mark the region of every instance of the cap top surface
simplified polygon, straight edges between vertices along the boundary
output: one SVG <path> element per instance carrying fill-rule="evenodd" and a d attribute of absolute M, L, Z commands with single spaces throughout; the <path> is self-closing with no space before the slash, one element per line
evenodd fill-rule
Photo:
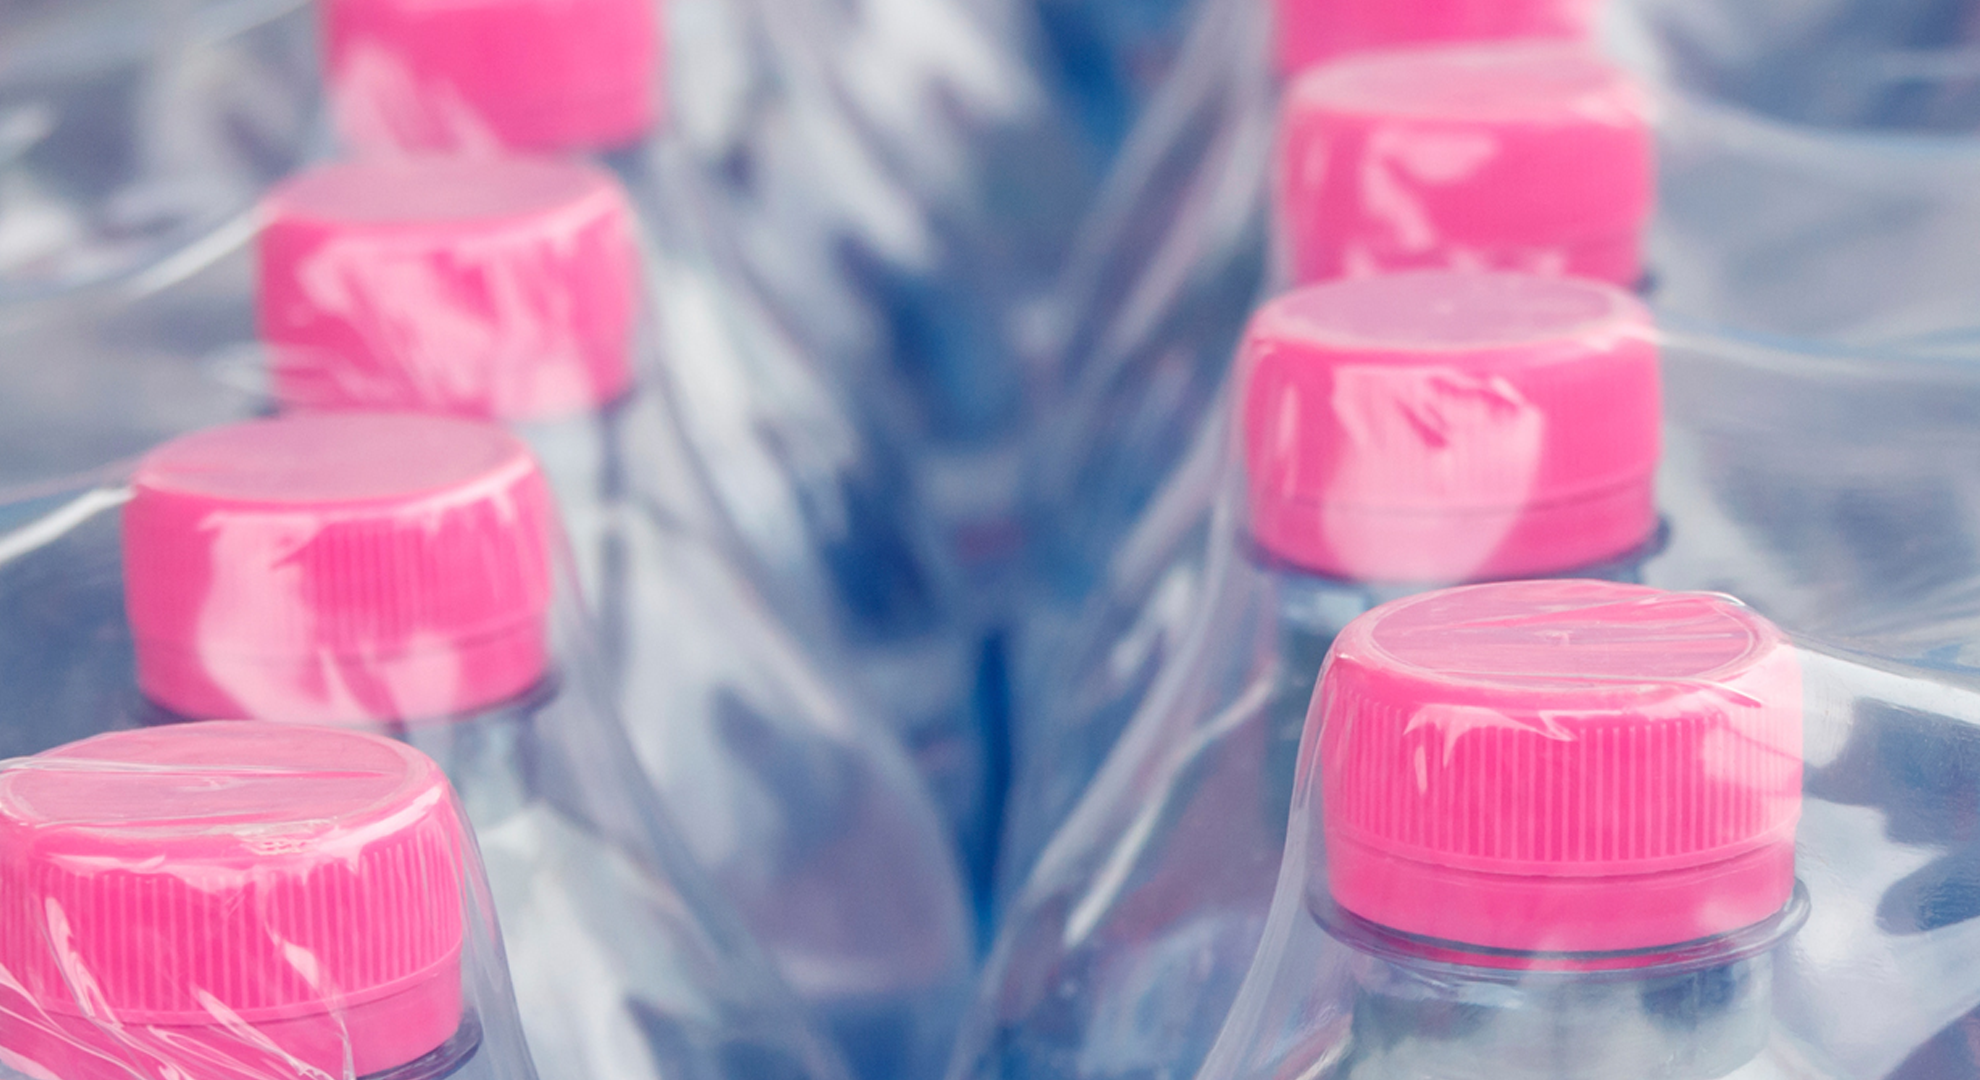
<path fill-rule="evenodd" d="M 498 223 L 545 213 L 613 194 L 610 179 L 579 163 L 530 158 L 468 159 L 430 157 L 331 164 L 315 168 L 289 181 L 275 194 L 271 213 L 279 219 L 307 219 L 322 223 L 386 225 L 419 225 L 485 222 Z"/>
<path fill-rule="evenodd" d="M 197 432 L 162 446 L 143 461 L 136 478 L 137 486 L 154 492 L 246 504 L 320 506 L 325 503 L 370 504 L 406 502 L 457 491 L 485 480 L 513 481 L 515 471 L 534 468 L 525 445 L 499 428 L 474 422 L 409 414 L 332 414 L 290 416 L 281 420 L 249 422 Z"/>
<path fill-rule="evenodd" d="M 1574 693 L 1594 683 L 1607 690 L 1635 683 L 1648 690 L 1710 682 L 1737 669 L 1775 643 L 1777 637 L 1740 608 L 1717 596 L 1669 593 L 1645 587 L 1571 581 L 1514 583 L 1483 589 L 1461 589 L 1403 600 L 1377 611 L 1368 630 L 1369 639 L 1385 658 L 1428 677 L 1548 694 Z"/>
<path fill-rule="evenodd" d="M 1518 274 L 1423 271 L 1333 281 L 1300 289 L 1269 303 L 1260 313 L 1258 336 L 1280 336 L 1323 347 L 1390 350 L 1399 361 L 1409 361 L 1411 352 L 1447 352 L 1505 348 L 1588 337 L 1624 323 L 1641 326 L 1640 308 L 1625 294 L 1599 284 L 1573 279 Z"/>
<path fill-rule="evenodd" d="M 1302 77 L 1292 93 L 1300 108 L 1329 108 L 1386 115 L 1464 121 L 1518 123 L 1583 123 L 1611 118 L 1629 120 L 1635 103 L 1633 88 L 1626 75 L 1587 48 L 1570 43 L 1520 42 L 1503 44 L 1416 47 L 1354 56 L 1314 69 Z"/>
<path fill-rule="evenodd" d="M 406 752 L 384 741 L 337 729 L 301 727 L 273 730 L 254 724 L 222 722 L 118 733 L 59 748 L 0 774 L 0 812 L 14 822 L 107 832 L 162 841 L 176 833 L 204 839 L 229 832 L 273 845 L 293 837 L 320 834 L 356 820 L 390 814 L 417 775 Z"/>

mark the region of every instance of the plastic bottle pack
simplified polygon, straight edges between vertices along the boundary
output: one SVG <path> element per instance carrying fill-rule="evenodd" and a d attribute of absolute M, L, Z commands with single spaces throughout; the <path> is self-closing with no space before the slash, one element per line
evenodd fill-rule
<path fill-rule="evenodd" d="M 1975 320 L 1973 0 L 16 0 L 0 4 L 0 1080 L 782 1080 L 1263 1080 L 1980 1080 L 1980 357 Z"/>

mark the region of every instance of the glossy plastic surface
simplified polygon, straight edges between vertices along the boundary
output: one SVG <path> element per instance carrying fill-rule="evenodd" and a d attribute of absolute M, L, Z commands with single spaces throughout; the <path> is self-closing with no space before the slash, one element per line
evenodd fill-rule
<path fill-rule="evenodd" d="M 357 732 L 252 723 L 222 722 L 104 735 L 0 768 L 0 867 L 8 899 L 0 955 L 12 977 L 0 1001 L 0 1058 L 28 1075 L 79 1077 L 191 1074 L 237 1078 L 401 1076 L 533 1077 L 488 892 L 469 828 L 449 782 L 431 759 L 404 745 Z"/>
<path fill-rule="evenodd" d="M 0 14 L 0 311 L 30 299 L 166 272 L 172 258 L 248 213 L 265 187 L 325 149 L 314 63 L 314 5 L 294 0 L 84 0 L 56 3 L 22 0 Z"/>
<path fill-rule="evenodd" d="M 1244 464 L 1249 510 L 1243 529 L 1265 558 L 1321 576 L 1387 583 L 1480 580 L 1616 561 L 1644 543 L 1656 526 L 1650 486 L 1659 447 L 1657 359 L 1646 312 L 1633 297 L 1602 284 L 1507 274 L 1420 272 L 1306 287 L 1261 306 L 1241 343 L 1232 414 L 1244 417 L 1240 436 L 1213 424 L 1139 532 L 1129 539 L 1107 584 L 1075 618 L 1045 603 L 1029 628 L 1039 655 L 1022 682 L 1018 811 L 1007 846 L 1020 876 L 1124 726 L 1147 698 L 1202 595 L 1202 535 L 1228 452 Z"/>
<path fill-rule="evenodd" d="M 482 839 L 530 1033 L 546 1075 L 665 1075 L 686 1060 L 729 1071 L 751 1061 L 832 1077 L 840 1067 L 798 1018 L 795 1004 L 696 866 L 638 765 L 560 568 L 562 551 L 545 480 L 521 440 L 486 424 L 409 414 L 340 413 L 256 422 L 183 436 L 141 461 L 123 515 L 126 594 L 144 706 L 126 713 L 126 722 L 241 717 L 288 722 L 334 722 L 395 734 L 430 752 L 452 778 Z"/>
<path fill-rule="evenodd" d="M 1264 304 L 1254 317 L 1239 358 L 1239 412 L 1251 537 L 1267 556 L 1327 577 L 1378 582 L 1462 581 L 1541 574 L 1612 560 L 1641 545 L 1656 525 L 1651 486 L 1660 448 L 1661 383 L 1648 312 L 1631 295 L 1592 282 L 1497 273 L 1421 272 L 1343 281 L 1296 290 Z"/>
<path fill-rule="evenodd" d="M 1436 42 L 1531 38 L 1582 39 L 1589 37 L 1599 9 L 1598 0 L 1275 0 L 1278 66 L 1283 73 L 1296 73 L 1313 64 L 1345 54 Z"/>
<path fill-rule="evenodd" d="M 1127 726 L 1011 905 L 951 1073 L 974 1078 L 1042 1068 L 1101 1078 L 1200 1065 L 1262 929 L 1291 792 L 1300 715 L 1335 633 L 1376 602 L 1417 591 L 1438 572 L 1453 581 L 1495 576 L 1631 576 L 1654 543 L 1658 524 L 1648 488 L 1658 449 L 1659 364 L 1640 304 L 1606 285 L 1511 275 L 1424 274 L 1317 286 L 1265 307 L 1233 412 L 1234 443 L 1220 484 L 1191 479 L 1190 491 L 1213 498 L 1201 591 L 1167 662 L 1148 680 L 1125 683 Z M 1356 561 L 1331 561 L 1349 549 L 1320 544 L 1331 489 L 1352 500 Z M 1529 548 L 1494 520 L 1575 513 L 1584 498 L 1588 516 Z M 1552 437 L 1579 447 L 1551 468 L 1536 469 L 1539 446 Z M 1189 574 L 1195 547 L 1178 544 L 1176 565 Z M 1449 544 L 1423 542 L 1445 524 Z"/>
<path fill-rule="evenodd" d="M 1642 278 L 1642 245 L 1654 198 L 1652 138 L 1647 98 L 1624 73 L 1579 44 L 1516 43 L 1423 48 L 1356 55 L 1309 69 L 1289 85 L 1282 108 L 1276 194 L 1280 227 L 1294 279 L 1303 282 L 1424 267 L 1515 270 L 1596 278 L 1629 288 Z"/>
<path fill-rule="evenodd" d="M 600 410 L 631 389 L 642 285 L 637 224 L 623 191 L 609 175 L 578 164 L 525 158 L 484 161 L 434 158 L 321 166 L 291 178 L 265 199 L 257 245 L 257 310 L 262 339 L 270 346 L 274 394 L 285 407 L 415 409 L 517 422 L 559 419 Z"/>
<path fill-rule="evenodd" d="M 491 153 L 502 150 L 589 151 L 629 144 L 643 137 L 663 110 L 661 3 L 645 0 L 479 0 L 469 3 L 430 4 L 409 0 L 330 0 L 322 5 L 326 78 L 342 139 L 364 153 L 403 151 Z"/>
<path fill-rule="evenodd" d="M 1784 634 L 1727 598 L 1586 581 L 1477 585 L 1391 602 L 1348 625 L 1331 648 L 1310 721 L 1327 865 L 1321 888 L 1342 910 L 1400 934 L 1490 950 L 1538 954 L 1620 954 L 1718 938 L 1764 923 L 1787 907 L 1793 892 L 1794 830 L 1800 811 L 1802 778 L 1802 677 Z"/>

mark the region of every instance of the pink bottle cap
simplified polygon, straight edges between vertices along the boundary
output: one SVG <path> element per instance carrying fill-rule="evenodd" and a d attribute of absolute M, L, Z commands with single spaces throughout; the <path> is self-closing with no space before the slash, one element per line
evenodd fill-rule
<path fill-rule="evenodd" d="M 409 746 L 349 730 L 217 721 L 117 733 L 83 741 L 0 768 L 0 966 L 9 976 L 0 993 L 0 1047 L 11 1064 L 35 1063 L 33 1074 L 75 1080 L 128 1080 L 135 1076 L 226 1077 L 365 1076 L 411 1062 L 440 1046 L 458 1029 L 463 1013 L 463 858 L 468 846 L 447 781 L 433 762 Z"/>
<path fill-rule="evenodd" d="M 342 723 L 439 718 L 468 713 L 522 693 L 544 676 L 555 504 L 526 446 L 501 429 L 468 421 L 404 414 L 338 413 L 252 422 L 206 430 L 166 443 L 140 462 L 124 517 L 127 606 L 135 640 L 139 685 L 150 699 L 184 717 Z"/>
<path fill-rule="evenodd" d="M 1338 905 L 1386 928 L 1463 946 L 1545 953 L 1613 953 L 1689 943 L 1759 924 L 1782 910 L 1792 896 L 1802 768 L 1801 676 L 1792 648 L 1779 630 L 1731 598 L 1593 581 L 1544 581 L 1475 586 L 1422 595 L 1385 605 L 1355 621 L 1337 638 L 1315 698 L 1327 885 Z"/>
<path fill-rule="evenodd" d="M 1348 53 L 1439 42 L 1542 38 L 1586 40 L 1592 36 L 1599 0 L 1274 0 L 1277 17 L 1277 47 L 1281 73 L 1292 75 L 1313 64 Z"/>
<path fill-rule="evenodd" d="M 340 132 L 348 143 L 362 151 L 598 151 L 635 143 L 657 124 L 663 111 L 662 32 L 657 0 L 325 0 L 325 36 L 331 97 Z"/>
<path fill-rule="evenodd" d="M 408 409 L 516 421 L 555 419 L 595 410 L 626 392 L 632 383 L 631 353 L 642 278 L 633 216 L 622 190 L 608 174 L 576 163 L 531 159 L 484 161 L 430 158 L 332 165 L 314 169 L 280 187 L 268 201 L 259 246 L 259 321 L 274 355 L 274 392 L 286 407 Z"/>
<path fill-rule="evenodd" d="M 1642 275 L 1642 237 L 1654 203 L 1654 151 L 1646 99 L 1625 73 L 1579 46 L 1530 42 L 1421 49 L 1356 56 L 1309 70 L 1289 89 L 1282 111 L 1276 198 L 1283 240 L 1299 282 L 1414 268 L 1499 269 L 1584 276 L 1632 286 Z"/>
<path fill-rule="evenodd" d="M 1255 314 L 1239 359 L 1245 380 L 1241 407 L 1253 537 L 1268 555 L 1317 574 L 1388 584 L 1440 584 L 1567 572 L 1623 556 L 1646 542 L 1656 528 L 1653 482 L 1660 451 L 1660 373 L 1648 312 L 1632 295 L 1596 282 L 1498 273 L 1418 272 L 1308 286 L 1267 303 Z"/>

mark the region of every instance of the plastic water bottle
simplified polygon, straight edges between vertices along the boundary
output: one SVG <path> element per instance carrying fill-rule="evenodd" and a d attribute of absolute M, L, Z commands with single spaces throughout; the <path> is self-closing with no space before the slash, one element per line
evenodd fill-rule
<path fill-rule="evenodd" d="M 712 528 L 769 603 L 819 660 L 893 726 L 927 776 L 981 892 L 996 835 L 988 734 L 973 698 L 980 645 L 974 628 L 959 624 L 952 544 L 925 520 L 895 414 L 903 394 L 898 373 L 847 374 L 845 357 L 883 348 L 865 269 L 840 262 L 842 254 L 869 249 L 842 236 L 829 204 L 860 179 L 881 184 L 890 213 L 919 216 L 918 190 L 859 172 L 884 169 L 864 131 L 847 131 L 830 103 L 855 108 L 825 65 L 844 28 L 813 0 L 758 12 L 752 4 L 666 4 L 667 28 L 651 0 L 486 0 L 440 7 L 403 0 L 339 0 L 326 6 L 326 73 L 344 141 L 376 155 L 447 152 L 482 159 L 501 151 L 585 153 L 617 175 L 640 210 L 647 251 L 652 357 L 639 373 L 655 416 L 628 415 L 621 425 L 637 439 L 664 425 L 685 442 L 670 452 L 703 484 Z M 948 1 L 917 7 L 979 49 L 977 20 Z M 952 289 L 919 257 L 901 256 L 931 280 L 898 287 L 916 294 Z M 1009 380 L 990 358 L 971 355 L 956 370 Z M 802 123 L 758 113 L 795 93 Z M 920 336 L 897 347 L 918 362 L 940 351 Z M 889 37 L 863 50 L 866 65 L 883 55 L 906 43 Z M 624 482 L 641 487 L 656 462 L 634 460 Z M 900 12 L 873 12 L 877 32 L 899 30 Z M 847 341 L 836 329 L 848 318 L 869 320 Z M 993 335 L 952 333 L 957 349 Z M 740 81 L 735 102 L 717 92 Z M 823 181 L 820 162 L 838 167 Z"/>
<path fill-rule="evenodd" d="M 1642 243 L 1653 203 L 1652 144 L 1645 100 L 1623 72 L 1573 46 L 1548 43 L 1503 43 L 1370 53 L 1315 67 L 1293 83 L 1281 110 L 1274 232 L 1289 276 L 1305 282 L 1421 268 L 1488 269 L 1583 276 L 1626 286 L 1642 280 Z M 1065 616 L 1087 593 L 1066 570 L 1033 616 L 1027 666 L 1020 667 L 1020 754 L 1013 800 L 1030 819 L 1015 819 L 1006 841 L 1006 882 L 1026 869 L 1148 687 L 1147 678 L 1115 680 L 1093 664 L 1113 666 L 1129 642 L 1156 633 L 1149 655 L 1168 651 L 1159 612 L 1177 598 L 1146 589 L 1201 566 L 1196 548 L 1174 553 L 1172 566 L 1154 574 L 1117 569 L 1107 588 L 1083 603 L 1118 615 Z M 1143 414 L 1133 429 L 1102 423 L 1093 434 L 1102 443 L 1122 435 L 1121 448 L 1156 446 L 1142 431 L 1201 431 L 1206 424 L 1200 403 L 1165 397 L 1150 402 L 1167 427 Z M 1199 521 L 1210 518 L 1210 487 L 1190 478 L 1165 497 L 1147 536 L 1131 535 L 1124 549 L 1137 552 L 1161 544 L 1154 533 L 1175 534 L 1168 521 L 1188 516 L 1178 503 L 1194 498 Z M 1080 519 L 1070 508 L 1091 505 L 1123 511 L 1139 501 L 1121 501 L 1123 471 L 1109 468 L 1067 480 L 1082 497 L 1065 503 L 1067 520 Z M 1138 462 L 1151 478 L 1168 472 L 1153 454 L 1111 452 L 1085 461 Z M 1198 372 L 1213 385 L 1224 378 L 1223 362 Z M 1087 525 L 1072 553 L 1106 532 Z M 1191 467 L 1203 471 L 1214 447 L 1195 452 Z M 1091 565 L 1097 560 L 1070 554 L 1063 566 Z M 1095 637 L 1067 642 L 1072 628 Z M 1117 401 L 1131 417 L 1140 407 Z"/>
<path fill-rule="evenodd" d="M 1830 1076 L 1776 1018 L 1776 970 L 1811 908 L 1796 880 L 1796 830 L 1802 812 L 1803 700 L 1797 655 L 1781 631 L 1729 598 L 1571 580 L 1484 586 L 1396 601 L 1354 622 L 1338 639 L 1313 698 L 1283 875 L 1264 944 L 1205 1076 L 1480 1077 L 1754 1080 Z"/>
<path fill-rule="evenodd" d="M 1641 246 L 1653 200 L 1651 137 L 1644 98 L 1621 70 L 1573 46 L 1517 42 L 1358 54 L 1311 68 L 1284 92 L 1273 175 L 1273 239 L 1285 276 L 1301 282 L 1416 268 L 1574 273 L 1630 286 L 1642 280 Z M 1110 681 L 1101 670 L 1132 638 L 1068 639 L 1072 627 L 1088 633 L 1105 617 L 1119 626 L 1146 626 L 1172 595 L 1141 592 L 1157 580 L 1121 567 L 1099 574 L 1121 534 L 1130 552 L 1157 542 L 1128 530 L 1176 465 L 1177 432 L 1202 432 L 1234 349 L 1195 333 L 1238 308 L 1237 292 L 1183 293 L 1162 276 L 1100 337 L 1078 409 L 1063 415 L 1040 471 L 1039 512 L 1067 523 L 1049 556 L 1018 671 L 1018 766 L 1003 874 L 1024 874 L 1051 824 L 1070 806 L 1040 789 L 1077 793 L 1100 759 L 1076 747 L 1107 747 L 1112 738 L 1099 714 L 1126 717 L 1146 683 L 1129 680 L 1096 703 L 1085 692 Z M 1084 604 L 1130 615 L 1069 614 Z M 1205 487 L 1184 481 L 1169 503 Z M 1179 552 L 1174 574 L 1200 564 Z M 1179 231 L 1172 255 L 1198 239 Z"/>
<path fill-rule="evenodd" d="M 96 1080 L 122 1076 L 192 1074 L 242 1080 L 332 1076 L 530 1080 L 534 1075 L 472 835 L 440 767 L 411 747 L 354 731 L 230 721 L 110 734 L 9 763 L 0 772 L 0 879 L 6 882 L 0 958 L 11 978 L 0 992 L 0 1047 L 10 1067 L 30 1074 Z"/>
<path fill-rule="evenodd" d="M 554 498 L 524 444 L 497 427 L 407 414 L 347 414 L 253 422 L 192 434 L 158 448 L 139 464 L 123 516 L 126 599 L 146 722 L 231 718 L 356 726 L 396 735 L 430 754 L 451 779 L 479 836 L 530 1040 L 544 1076 L 650 1078 L 687 1068 L 737 1076 L 754 1067 L 831 1078 L 843 1069 L 690 857 L 638 764 L 593 658 L 586 657 L 569 582 L 558 582 Z"/>
<path fill-rule="evenodd" d="M 1659 533 L 1652 488 L 1660 447 L 1660 372 L 1647 312 L 1630 294 L 1596 282 L 1506 274 L 1431 272 L 1358 279 L 1299 290 L 1261 309 L 1244 354 L 1235 411 L 1245 488 L 1211 541 L 1209 584 L 1180 648 L 1019 894 L 995 949 L 950 1075 L 966 1078 L 1041 1070 L 1084 1077 L 1191 1073 L 1208 1050 L 1261 933 L 1282 846 L 1303 704 L 1336 632 L 1362 612 L 1421 583 L 1565 575 L 1630 576 Z"/>

